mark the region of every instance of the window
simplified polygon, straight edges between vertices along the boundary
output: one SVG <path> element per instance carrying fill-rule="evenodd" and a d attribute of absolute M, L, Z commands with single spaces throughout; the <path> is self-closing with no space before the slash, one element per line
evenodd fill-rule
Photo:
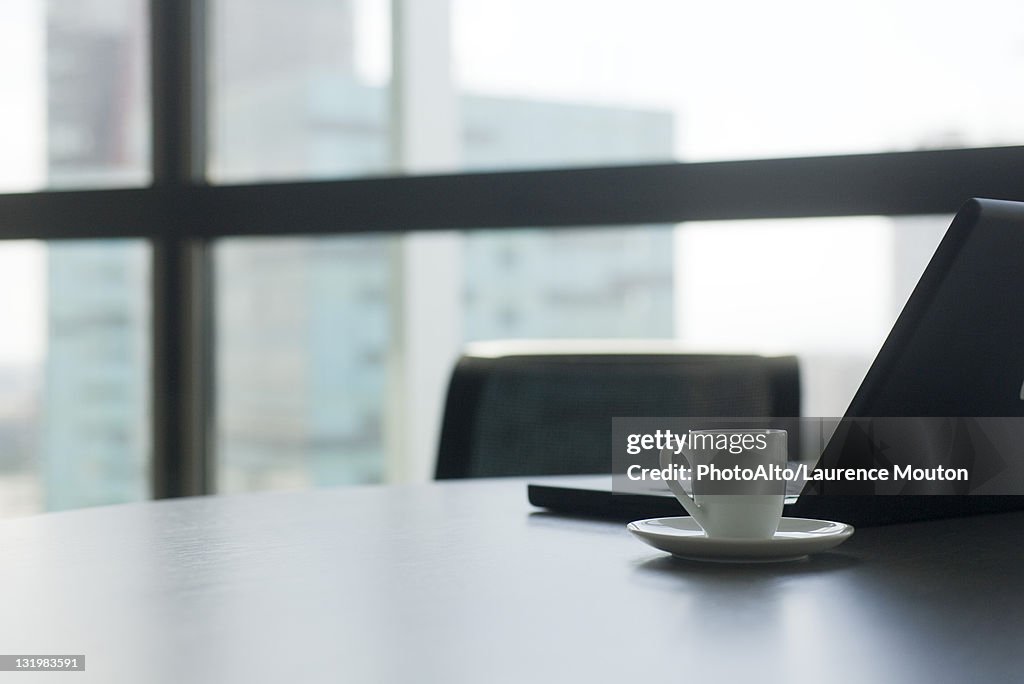
<path fill-rule="evenodd" d="M 677 231 L 676 255 L 677 283 L 675 307 L 678 339 L 695 349 L 799 355 L 803 388 L 802 413 L 808 416 L 841 416 L 929 260 L 950 221 L 949 216 L 895 218 L 870 216 L 862 217 L 761 220 L 684 224 Z"/>
<path fill-rule="evenodd" d="M 393 276 L 415 249 L 401 236 L 228 239 L 217 247 L 217 434 L 220 492 L 383 481 L 388 478 L 389 384 L 406 371 L 405 387 L 426 398 L 413 411 L 432 415 L 421 438 L 406 446 L 422 463 L 432 461 L 449 368 L 465 342 L 498 339 L 671 338 L 696 351 L 799 355 L 803 379 L 805 415 L 841 415 L 948 224 L 949 216 L 764 220 L 591 228 L 470 231 L 446 236 L 446 249 L 432 251 L 436 272 L 407 269 L 401 288 Z M 427 313 L 407 311 L 399 297 L 404 287 L 427 305 Z M 418 370 L 394 361 L 396 353 L 422 361 Z M 454 280 L 437 280 L 435 272 L 457 273 Z"/>
<path fill-rule="evenodd" d="M 838 6 L 792 0 L 762 8 L 748 3 L 701 6 L 656 0 L 632 3 L 512 0 L 210 0 L 13 0 L 0 7 L 0 148 L 0 308 L 8 322 L 0 352 L 0 514 L 205 492 L 426 479 L 431 473 L 447 375 L 464 343 L 493 338 L 665 338 L 699 350 L 799 354 L 804 367 L 806 413 L 839 414 L 960 202 L 972 195 L 1024 199 L 1017 181 L 1024 157 L 1020 94 L 1007 87 L 1021 67 L 1021 7 L 1001 0 L 983 0 L 966 16 L 946 16 L 920 0 Z"/>
<path fill-rule="evenodd" d="M 391 166 L 389 9 L 387 0 L 214 0 L 210 3 L 212 36 L 209 173 L 215 182 L 228 182 L 354 176 L 385 172 Z"/>
<path fill-rule="evenodd" d="M 149 496 L 149 357 L 150 353 L 149 248 L 143 239 L 0 241 L 0 308 L 4 320 L 0 360 L 0 515 L 17 515 L 82 506 L 139 500 Z M 138 187 L 150 181 L 147 4 L 141 0 L 92 0 L 85 2 L 18 0 L 0 7 L 0 85 L 5 95 L 0 114 L 0 192 Z M 5 231 L 33 235 L 44 231 L 20 228 L 16 213 L 4 212 L 11 220 Z M 63 215 L 73 223 L 73 212 Z"/>
<path fill-rule="evenodd" d="M 452 0 L 453 63 L 460 107 L 464 168 L 488 169 L 682 160 L 697 161 L 1018 144 L 1024 142 L 1024 125 L 1019 116 L 1024 96 L 1005 79 L 1024 68 L 1024 8 L 1011 0 L 984 0 L 965 12 L 941 12 L 926 0 L 840 4 L 813 1 L 684 3 L 673 0 L 641 0 L 629 3 L 582 0 Z"/>
<path fill-rule="evenodd" d="M 148 357 L 149 353 L 148 250 L 139 240 L 47 242 L 21 241 L 0 243 L 0 291 L 8 294 L 3 297 L 4 332 L 0 351 L 0 515 L 16 515 L 84 506 L 141 500 L 148 496 L 149 415 Z"/>
<path fill-rule="evenodd" d="M 393 237 L 276 238 L 241 238 L 222 241 L 215 250 L 216 291 L 216 433 L 219 490 L 226 492 L 304 486 L 378 482 L 384 479 L 384 444 L 383 425 L 392 310 L 391 262 Z"/>
<path fill-rule="evenodd" d="M 0 145 L 5 151 L 0 167 L 0 191 L 138 185 L 149 181 L 149 146 L 146 5 L 142 0 L 91 0 L 73 3 L 54 0 L 18 0 L 4 4 L 0 12 L 0 88 L 6 95 L 0 113 Z"/>

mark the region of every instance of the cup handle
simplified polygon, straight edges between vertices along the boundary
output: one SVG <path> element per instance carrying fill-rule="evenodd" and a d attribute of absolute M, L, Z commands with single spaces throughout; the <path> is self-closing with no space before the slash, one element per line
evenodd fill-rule
<path fill-rule="evenodd" d="M 672 478 L 665 481 L 669 488 L 686 511 L 699 522 L 703 517 L 703 512 L 700 506 L 695 500 L 683 487 L 677 479 Z M 675 452 L 669 448 L 665 448 L 660 453 L 659 459 L 662 470 L 670 470 L 674 463 Z M 692 470 L 692 465 L 688 461 L 686 465 L 690 465 Z"/>

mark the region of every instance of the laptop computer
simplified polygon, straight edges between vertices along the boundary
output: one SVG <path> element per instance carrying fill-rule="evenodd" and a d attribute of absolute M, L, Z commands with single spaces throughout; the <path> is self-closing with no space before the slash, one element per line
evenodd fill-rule
<path fill-rule="evenodd" d="M 958 211 L 845 413 L 847 419 L 896 417 L 1024 417 L 1024 210 L 1024 203 L 987 199 L 971 199 Z M 837 520 L 863 526 L 1024 509 L 1024 495 L 957 494 L 897 495 L 819 494 L 806 488 L 799 495 L 787 497 L 784 516 Z M 653 485 L 648 493 L 615 493 L 611 474 L 589 478 L 539 481 L 528 484 L 528 498 L 533 505 L 564 513 L 627 519 L 681 515 L 683 509 L 669 492 Z M 824 458 L 842 448 L 838 432 L 827 445 Z"/>

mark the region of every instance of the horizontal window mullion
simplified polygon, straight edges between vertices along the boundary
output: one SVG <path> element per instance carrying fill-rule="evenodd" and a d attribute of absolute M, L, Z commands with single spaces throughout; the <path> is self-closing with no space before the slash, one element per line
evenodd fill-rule
<path fill-rule="evenodd" d="M 728 162 L 686 163 L 513 172 L 397 177 L 220 186 L 190 185 L 141 189 L 34 193 L 0 196 L 0 238 L 155 237 L 174 231 L 177 236 L 210 238 L 243 235 L 330 234 L 443 229 L 667 223 L 687 221 L 822 216 L 951 214 L 972 195 L 1024 201 L 1024 146 Z"/>
<path fill-rule="evenodd" d="M 0 239 L 56 239 L 153 237 L 161 235 L 174 225 L 172 208 L 174 199 L 162 189 L 138 188 L 138 189 L 51 191 L 16 194 L 0 194 Z"/>

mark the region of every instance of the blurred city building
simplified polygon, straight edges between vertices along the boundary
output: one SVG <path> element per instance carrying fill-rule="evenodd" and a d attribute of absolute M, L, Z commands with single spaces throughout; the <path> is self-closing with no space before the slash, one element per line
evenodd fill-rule
<path fill-rule="evenodd" d="M 217 246 L 217 449 L 223 490 L 380 481 L 383 472 L 382 435 L 392 283 L 393 236 L 235 239 Z M 352 4 L 336 0 L 304 1 L 301 14 L 275 0 L 223 0 L 214 3 L 215 21 L 245 23 L 212 57 L 211 169 L 215 177 L 332 177 L 385 171 L 390 161 L 387 87 L 364 84 L 353 69 Z M 148 251 L 137 243 L 50 244 L 48 271 L 48 351 L 43 392 L 42 483 L 48 510 L 144 498 L 147 456 Z M 519 337 L 670 337 L 672 333 L 672 230 L 668 227 L 467 233 L 464 239 L 464 325 L 467 339 Z M 112 177 L 139 183 L 147 111 L 140 93 L 138 46 L 146 39 L 142 2 L 47 2 L 49 181 L 55 187 L 109 182 Z M 464 162 L 474 169 L 524 163 L 576 163 L 643 156 L 658 160 L 672 155 L 675 120 L 670 113 L 466 95 L 461 100 Z M 272 51 L 259 36 L 272 32 L 303 31 L 303 42 Z"/>

